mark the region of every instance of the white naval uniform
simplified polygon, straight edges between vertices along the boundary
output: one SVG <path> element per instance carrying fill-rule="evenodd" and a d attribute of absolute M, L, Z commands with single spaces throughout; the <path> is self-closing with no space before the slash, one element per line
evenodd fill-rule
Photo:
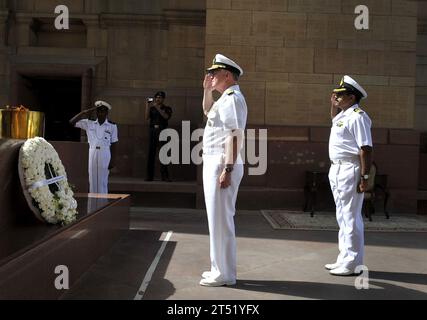
<path fill-rule="evenodd" d="M 110 145 L 118 141 L 118 134 L 117 125 L 112 123 L 107 120 L 101 125 L 96 121 L 85 119 L 76 122 L 76 127 L 86 131 L 90 148 L 89 153 L 89 162 L 88 166 L 89 170 L 89 177 L 90 193 L 108 194 L 108 180 L 109 172 L 108 168 L 111 158 Z"/>
<path fill-rule="evenodd" d="M 349 269 L 355 269 L 358 265 L 363 265 L 364 251 L 364 228 L 362 214 L 362 210 L 364 194 L 356 191 L 361 178 L 360 155 L 361 146 L 372 146 L 371 127 L 371 120 L 367 114 L 356 104 L 348 109 L 344 112 L 340 112 L 332 121 L 332 126 L 329 144 L 329 155 L 332 163 L 329 174 L 330 183 L 336 205 L 336 216 L 339 227 L 339 254 L 336 262 Z"/>
<path fill-rule="evenodd" d="M 240 152 L 231 174 L 231 185 L 225 189 L 220 188 L 219 178 L 225 167 L 225 139 L 232 134 L 232 130 L 244 130 L 247 122 L 247 105 L 238 85 L 235 85 L 226 90 L 220 98 L 212 107 L 209 113 L 203 139 L 203 182 L 210 237 L 211 279 L 219 281 L 236 281 L 236 250 L 235 227 L 234 223 L 235 207 L 239 186 L 243 176 L 243 163 Z"/>

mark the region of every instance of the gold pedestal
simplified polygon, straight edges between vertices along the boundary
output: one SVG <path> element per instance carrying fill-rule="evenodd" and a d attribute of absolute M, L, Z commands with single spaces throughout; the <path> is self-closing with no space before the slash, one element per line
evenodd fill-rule
<path fill-rule="evenodd" d="M 15 109 L 0 109 L 0 138 L 11 139 L 22 139 L 24 140 L 36 137 L 44 137 L 44 130 L 45 124 L 44 113 L 32 111 Z"/>

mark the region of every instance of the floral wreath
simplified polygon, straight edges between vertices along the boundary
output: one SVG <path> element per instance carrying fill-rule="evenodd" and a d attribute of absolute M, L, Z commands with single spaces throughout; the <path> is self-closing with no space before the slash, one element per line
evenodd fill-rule
<path fill-rule="evenodd" d="M 30 208 L 39 220 L 53 224 L 59 224 L 66 225 L 75 221 L 77 214 L 77 202 L 73 196 L 73 191 L 68 183 L 65 169 L 54 147 L 43 138 L 38 137 L 27 140 L 21 148 L 19 155 L 19 166 L 18 166 L 21 183 L 25 196 Z"/>

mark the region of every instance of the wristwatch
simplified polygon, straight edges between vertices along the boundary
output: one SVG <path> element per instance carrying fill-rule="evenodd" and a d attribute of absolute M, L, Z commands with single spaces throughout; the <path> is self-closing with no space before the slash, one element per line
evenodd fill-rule
<path fill-rule="evenodd" d="M 233 171 L 233 167 L 231 166 L 229 166 L 225 168 L 225 172 L 230 173 Z"/>
<path fill-rule="evenodd" d="M 368 180 L 369 179 L 369 175 L 367 174 L 363 175 L 361 175 L 361 178 L 364 180 Z"/>

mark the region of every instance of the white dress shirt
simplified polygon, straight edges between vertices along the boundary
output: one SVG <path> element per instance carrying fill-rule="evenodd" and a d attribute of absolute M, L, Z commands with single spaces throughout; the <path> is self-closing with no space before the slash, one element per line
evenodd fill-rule
<path fill-rule="evenodd" d="M 97 120 L 95 121 L 87 119 L 84 119 L 77 122 L 75 126 L 86 131 L 87 132 L 88 142 L 91 147 L 110 147 L 114 143 L 118 141 L 118 134 L 117 125 L 110 123 L 107 119 L 101 126 Z"/>
<path fill-rule="evenodd" d="M 372 146 L 371 126 L 372 122 L 368 115 L 356 104 L 344 111 L 339 113 L 332 121 L 332 126 L 329 143 L 329 155 L 331 160 L 354 159 L 358 157 L 362 146 Z"/>
<path fill-rule="evenodd" d="M 208 118 L 203 139 L 203 153 L 209 155 L 220 154 L 224 154 L 226 140 L 233 130 L 245 130 L 247 119 L 247 107 L 245 99 L 238 85 L 235 85 L 225 90 L 221 97 L 213 105 L 207 116 Z"/>

